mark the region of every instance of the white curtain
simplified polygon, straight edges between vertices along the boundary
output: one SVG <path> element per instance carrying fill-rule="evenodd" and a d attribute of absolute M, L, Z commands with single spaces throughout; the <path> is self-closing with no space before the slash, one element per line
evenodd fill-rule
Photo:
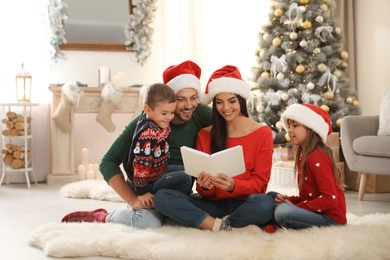
<path fill-rule="evenodd" d="M 153 52 L 157 52 L 161 72 L 168 66 L 189 59 L 199 64 L 202 69 L 202 87 L 205 88 L 208 79 L 213 72 L 223 66 L 228 64 L 237 66 L 244 78 L 249 77 L 251 66 L 256 65 L 254 53 L 258 45 L 257 35 L 264 23 L 268 21 L 269 0 L 248 0 L 241 2 L 230 0 L 158 0 L 158 8 L 154 25 L 155 31 L 153 46 Z"/>

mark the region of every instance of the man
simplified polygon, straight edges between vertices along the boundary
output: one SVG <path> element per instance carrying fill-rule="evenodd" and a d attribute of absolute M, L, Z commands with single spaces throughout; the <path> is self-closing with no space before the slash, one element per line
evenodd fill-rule
<path fill-rule="evenodd" d="M 120 164 L 127 165 L 127 160 L 137 122 L 144 112 L 142 111 L 140 114 L 133 118 L 113 143 L 102 159 L 100 165 L 100 171 L 108 183 L 124 200 L 128 204 L 128 208 L 119 209 L 109 213 L 104 209 L 99 209 L 92 211 L 76 211 L 65 216 L 61 222 L 106 222 L 122 224 L 138 228 L 150 228 L 161 227 L 163 220 L 163 216 L 154 209 L 153 203 L 142 203 L 132 188 L 132 184 L 126 181 L 120 168 Z M 200 129 L 211 124 L 211 107 L 199 103 L 199 95 L 201 92 L 200 83 L 201 69 L 197 64 L 191 61 L 186 61 L 180 64 L 171 66 L 166 69 L 163 74 L 163 82 L 174 90 L 176 97 L 176 106 L 174 119 L 171 122 L 171 130 L 172 138 L 170 141 L 170 158 L 168 162 L 168 172 L 184 171 L 180 150 L 183 145 L 195 148 L 197 134 Z"/>

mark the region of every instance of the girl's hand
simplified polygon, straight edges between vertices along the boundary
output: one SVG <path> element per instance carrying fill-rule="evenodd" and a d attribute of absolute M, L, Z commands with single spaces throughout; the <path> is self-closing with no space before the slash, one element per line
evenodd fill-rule
<path fill-rule="evenodd" d="M 136 203 L 137 208 L 135 208 L 131 207 L 135 210 L 136 210 L 144 208 L 153 208 L 154 204 L 153 199 L 153 194 L 152 194 L 149 192 L 146 193 L 140 196 L 138 196 L 138 199 L 139 203 Z"/>
<path fill-rule="evenodd" d="M 222 173 L 218 173 L 217 176 L 218 177 L 212 176 L 211 179 L 211 183 L 215 186 L 223 190 L 229 191 L 233 191 L 235 183 L 234 179 Z"/>
<path fill-rule="evenodd" d="M 208 189 L 212 188 L 211 175 L 202 171 L 204 172 L 201 172 L 197 179 L 197 182 L 202 188 L 207 189 Z"/>
<path fill-rule="evenodd" d="M 288 196 L 286 195 L 281 194 L 277 194 L 275 198 L 275 203 L 278 204 L 285 202 L 288 203 L 292 204 L 291 203 L 288 199 Z"/>

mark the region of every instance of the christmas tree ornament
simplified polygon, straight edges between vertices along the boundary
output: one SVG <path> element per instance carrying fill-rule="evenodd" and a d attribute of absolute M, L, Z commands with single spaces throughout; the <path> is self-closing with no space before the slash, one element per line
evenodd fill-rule
<path fill-rule="evenodd" d="M 291 40 L 296 40 L 298 38 L 298 34 L 295 32 L 291 32 L 289 36 Z"/>
<path fill-rule="evenodd" d="M 279 73 L 277 74 L 277 78 L 279 81 L 283 81 L 285 77 L 284 77 L 283 73 Z"/>
<path fill-rule="evenodd" d="M 264 78 L 269 78 L 270 77 L 270 73 L 267 71 L 265 71 L 261 73 L 261 77 Z"/>
<path fill-rule="evenodd" d="M 262 104 L 258 104 L 256 107 L 256 111 L 259 113 L 263 113 L 264 111 L 264 105 Z"/>
<path fill-rule="evenodd" d="M 329 107 L 325 104 L 324 104 L 320 106 L 320 108 L 328 112 L 329 112 Z"/>
<path fill-rule="evenodd" d="M 324 5 L 320 5 L 322 6 L 320 7 L 323 12 L 326 13 L 328 10 L 328 6 L 326 4 L 322 4 Z"/>
<path fill-rule="evenodd" d="M 318 71 L 323 72 L 325 72 L 327 70 L 327 66 L 324 64 L 322 63 L 318 65 Z"/>
<path fill-rule="evenodd" d="M 309 21 L 307 19 L 304 23 L 303 21 L 302 27 L 305 29 L 311 29 L 312 25 L 313 24 Z"/>
<path fill-rule="evenodd" d="M 307 47 L 308 44 L 306 40 L 303 40 L 298 44 L 303 48 Z"/>
<path fill-rule="evenodd" d="M 340 54 L 340 58 L 344 60 L 347 60 L 349 56 L 347 51 L 342 51 Z"/>
<path fill-rule="evenodd" d="M 309 90 L 313 90 L 315 86 L 313 82 L 312 84 L 311 80 L 307 85 L 307 89 Z"/>
<path fill-rule="evenodd" d="M 340 118 L 339 117 L 336 121 L 336 125 L 339 129 L 341 126 L 342 119 Z"/>
<path fill-rule="evenodd" d="M 334 98 L 334 93 L 331 91 L 327 91 L 326 93 L 326 97 L 329 101 L 330 100 Z"/>
<path fill-rule="evenodd" d="M 61 98 L 52 118 L 58 127 L 62 132 L 66 133 L 70 132 L 71 128 L 72 128 L 71 119 L 74 107 L 77 103 L 78 105 L 81 92 L 77 86 L 72 84 L 68 82 L 61 87 Z"/>
<path fill-rule="evenodd" d="M 280 38 L 279 37 L 275 37 L 272 42 L 273 45 L 277 47 L 280 46 L 281 42 L 282 42 Z"/>
<path fill-rule="evenodd" d="M 344 61 L 342 62 L 341 62 L 340 66 L 342 67 L 340 68 L 346 69 L 348 67 L 348 63 Z"/>
<path fill-rule="evenodd" d="M 354 100 L 352 103 L 353 106 L 358 106 L 359 105 L 359 101 L 358 100 Z"/>
<path fill-rule="evenodd" d="M 287 93 L 283 93 L 281 96 L 281 98 L 283 101 L 287 101 L 289 99 L 289 95 Z"/>
<path fill-rule="evenodd" d="M 338 70 L 336 70 L 333 72 L 333 76 L 334 75 L 338 78 L 340 78 L 342 75 L 342 71 Z"/>
<path fill-rule="evenodd" d="M 347 97 L 345 100 L 346 103 L 348 104 L 352 104 L 353 100 L 353 98 L 351 97 Z"/>
<path fill-rule="evenodd" d="M 334 32 L 338 35 L 342 34 L 341 33 L 341 28 L 340 27 L 336 27 L 334 30 Z"/>
<path fill-rule="evenodd" d="M 260 57 L 264 57 L 265 53 L 265 50 L 261 50 L 259 54 Z"/>
<path fill-rule="evenodd" d="M 275 125 L 275 126 L 278 130 L 282 130 L 283 128 L 283 123 L 280 121 L 278 121 Z"/>
<path fill-rule="evenodd" d="M 283 14 L 284 13 L 282 9 L 278 8 L 276 10 L 275 8 L 274 15 L 277 17 L 281 17 Z"/>
<path fill-rule="evenodd" d="M 306 11 L 306 7 L 304 6 L 299 6 L 299 8 L 302 14 L 303 13 Z"/>
<path fill-rule="evenodd" d="M 313 51 L 313 53 L 317 55 L 321 53 L 321 49 L 317 47 L 317 49 L 316 47 Z"/>
<path fill-rule="evenodd" d="M 317 16 L 315 20 L 316 22 L 321 23 L 325 20 L 324 19 L 323 16 Z"/>
<path fill-rule="evenodd" d="M 305 71 L 305 67 L 304 66 L 300 64 L 300 66 L 299 64 L 296 68 L 296 72 L 300 74 L 304 72 Z"/>
<path fill-rule="evenodd" d="M 303 5 L 307 5 L 309 2 L 309 0 L 299 0 L 299 3 Z"/>
<path fill-rule="evenodd" d="M 270 39 L 270 35 L 268 33 L 264 33 L 266 34 L 263 34 L 263 40 L 265 41 L 269 41 Z"/>
<path fill-rule="evenodd" d="M 122 94 L 122 89 L 110 82 L 103 87 L 101 94 L 102 101 L 101 104 L 99 111 L 96 117 L 96 121 L 104 127 L 110 133 L 115 131 L 116 127 L 113 123 L 111 119 L 111 114 L 115 111 L 121 100 Z"/>
<path fill-rule="evenodd" d="M 290 136 L 289 136 L 287 132 L 285 135 L 285 140 L 288 142 L 292 141 L 291 140 Z"/>

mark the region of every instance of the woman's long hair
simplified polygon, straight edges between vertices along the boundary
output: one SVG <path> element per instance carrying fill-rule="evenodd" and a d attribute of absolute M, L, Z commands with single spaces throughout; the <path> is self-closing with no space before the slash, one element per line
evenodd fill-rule
<path fill-rule="evenodd" d="M 311 129 L 306 127 L 307 131 L 307 135 L 302 145 L 297 145 L 294 147 L 295 157 L 295 162 L 294 171 L 296 175 L 298 172 L 298 167 L 301 163 L 302 177 L 299 183 L 299 188 L 303 184 L 303 180 L 306 175 L 306 161 L 309 155 L 318 147 L 326 153 L 331 159 L 332 163 L 333 175 L 334 183 L 337 188 L 344 189 L 345 187 L 341 180 L 341 174 L 339 170 L 336 165 L 334 158 L 332 149 L 324 143 L 318 134 Z M 301 146 L 306 147 L 304 152 Z"/>
<path fill-rule="evenodd" d="M 216 100 L 215 95 L 213 99 L 212 110 L 212 128 L 210 133 L 211 135 L 211 140 L 210 145 L 211 153 L 213 153 L 226 149 L 226 145 L 228 136 L 228 133 L 225 120 L 219 113 L 216 108 Z M 247 109 L 246 101 L 247 100 L 240 96 L 241 95 L 236 95 L 240 105 L 240 111 L 241 115 L 248 117 L 249 117 Z"/>

